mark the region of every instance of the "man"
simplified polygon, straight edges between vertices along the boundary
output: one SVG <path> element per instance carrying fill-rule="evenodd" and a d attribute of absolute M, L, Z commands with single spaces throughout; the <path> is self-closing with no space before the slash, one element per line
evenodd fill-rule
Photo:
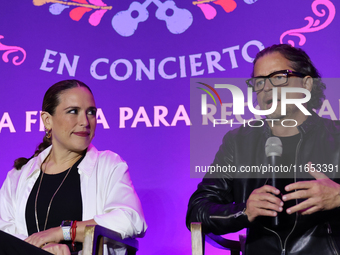
<path fill-rule="evenodd" d="M 282 44 L 269 47 L 258 53 L 254 61 L 252 78 L 247 81 L 257 95 L 257 100 L 262 111 L 272 108 L 272 90 L 276 86 L 278 95 L 278 105 L 275 111 L 266 117 L 270 119 L 280 119 L 268 125 L 266 121 L 263 127 L 241 127 L 227 133 L 212 165 L 226 166 L 231 165 L 239 169 L 242 165 L 257 166 L 269 164 L 264 151 L 266 140 L 271 136 L 276 136 L 280 138 L 283 145 L 282 164 L 287 166 L 292 165 L 297 167 L 301 166 L 305 174 L 312 178 L 307 178 L 298 172 L 288 174 L 283 178 L 277 178 L 277 187 L 270 186 L 270 179 L 260 178 L 234 178 L 221 172 L 213 178 L 205 177 L 189 201 L 187 216 L 187 223 L 188 229 L 191 222 L 202 222 L 204 233 L 225 234 L 247 228 L 246 254 L 340 254 L 340 186 L 336 181 L 335 171 L 326 174 L 333 179 L 320 172 L 316 172 L 312 166 L 319 164 L 336 167 L 340 161 L 340 123 L 321 118 L 312 111 L 321 107 L 325 86 L 307 54 L 303 50 Z M 289 104 L 285 115 L 281 114 L 280 100 L 282 87 L 295 87 L 307 89 L 311 92 L 311 98 L 305 106 L 313 116 L 306 116 L 295 104 Z M 288 93 L 286 98 L 295 99 L 304 98 L 303 93 Z M 281 120 L 288 120 L 284 123 L 288 127 L 293 118 L 298 126 L 286 128 L 281 124 Z M 279 226 L 274 226 L 271 220 L 274 216 L 279 218 Z M 222 219 L 211 218 L 210 216 L 227 216 Z"/>

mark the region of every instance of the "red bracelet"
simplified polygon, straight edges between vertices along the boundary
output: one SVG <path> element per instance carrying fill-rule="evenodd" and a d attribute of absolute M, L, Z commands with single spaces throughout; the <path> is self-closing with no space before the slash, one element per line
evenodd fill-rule
<path fill-rule="evenodd" d="M 74 252 L 76 249 L 75 244 L 76 232 L 77 224 L 76 226 L 77 221 L 73 221 L 73 223 L 71 228 L 71 232 L 72 248 Z"/>

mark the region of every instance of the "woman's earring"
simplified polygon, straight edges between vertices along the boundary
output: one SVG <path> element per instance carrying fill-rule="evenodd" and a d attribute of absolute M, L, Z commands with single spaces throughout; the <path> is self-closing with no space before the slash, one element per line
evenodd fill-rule
<path fill-rule="evenodd" d="M 47 139 L 51 138 L 51 129 L 45 129 L 46 138 L 49 138 Z"/>

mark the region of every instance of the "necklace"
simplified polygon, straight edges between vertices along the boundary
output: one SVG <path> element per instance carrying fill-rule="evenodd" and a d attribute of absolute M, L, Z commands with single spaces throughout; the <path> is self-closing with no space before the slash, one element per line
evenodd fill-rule
<path fill-rule="evenodd" d="M 65 180 L 69 174 L 72 167 L 72 165 L 68 170 L 68 171 L 61 183 L 53 195 L 49 203 L 49 205 L 47 211 L 44 227 L 43 231 L 45 231 L 49 215 L 51 205 L 54 198 L 57 193 L 61 187 Z M 35 215 L 36 225 L 38 232 L 40 232 L 38 220 L 37 213 L 37 200 L 39 193 L 43 177 L 44 173 L 44 172 L 41 168 L 42 173 L 39 184 L 37 192 L 35 199 Z M 45 167 L 45 172 L 46 170 L 46 165 Z M 47 161 L 46 164 L 47 166 Z"/>

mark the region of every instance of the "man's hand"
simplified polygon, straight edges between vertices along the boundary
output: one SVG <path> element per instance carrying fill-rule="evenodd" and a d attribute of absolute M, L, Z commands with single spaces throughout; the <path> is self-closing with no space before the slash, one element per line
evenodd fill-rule
<path fill-rule="evenodd" d="M 306 200 L 294 206 L 287 209 L 287 213 L 290 214 L 300 211 L 302 215 L 312 214 L 318 211 L 326 210 L 330 210 L 340 206 L 340 185 L 330 179 L 324 174 L 320 172 L 316 172 L 314 168 L 311 167 L 311 162 L 309 162 L 309 173 L 317 180 L 305 181 L 297 182 L 286 186 L 285 189 L 288 192 L 294 190 L 294 192 L 287 194 L 282 197 L 283 201 L 286 201 L 294 199 L 306 199 Z"/>
<path fill-rule="evenodd" d="M 256 217 L 261 216 L 269 216 L 273 217 L 277 216 L 277 212 L 281 212 L 283 210 L 282 205 L 283 207 L 283 202 L 277 197 L 273 194 L 279 195 L 280 191 L 274 187 L 266 185 L 254 190 L 249 197 L 247 201 L 245 213 L 247 215 L 250 222 L 254 221 Z"/>
<path fill-rule="evenodd" d="M 58 255 L 71 255 L 70 251 L 67 245 L 63 244 L 50 243 L 48 244 L 43 246 L 42 249 L 47 251 L 53 254 Z"/>
<path fill-rule="evenodd" d="M 51 228 L 47 230 L 35 233 L 28 237 L 25 241 L 33 245 L 38 247 L 42 247 L 44 244 L 53 242 L 55 243 L 59 243 L 62 239 L 63 241 L 63 233 L 61 227 L 54 227 L 56 228 Z"/>

